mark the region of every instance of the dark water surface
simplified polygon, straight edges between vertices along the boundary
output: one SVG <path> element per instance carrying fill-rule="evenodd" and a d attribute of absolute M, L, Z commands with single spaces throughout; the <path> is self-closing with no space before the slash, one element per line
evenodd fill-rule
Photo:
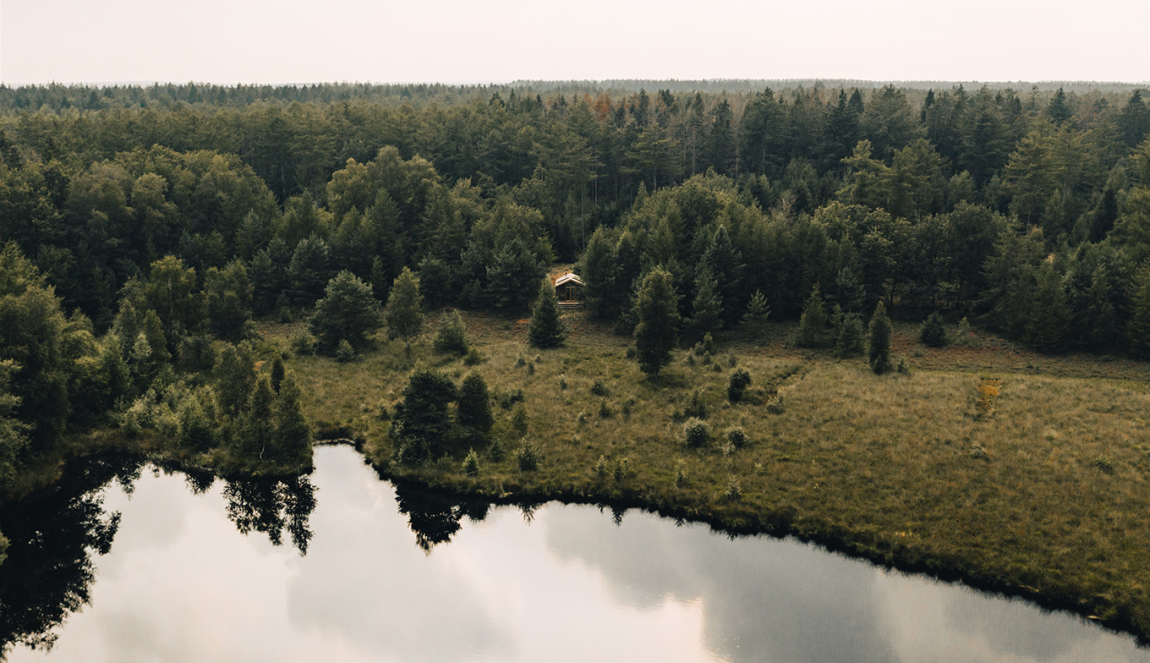
<path fill-rule="evenodd" d="M 616 514 L 588 506 L 548 504 L 533 510 L 448 502 L 382 482 L 350 447 L 319 447 L 310 483 L 228 483 L 106 460 L 82 470 L 68 485 L 104 485 L 94 492 L 63 487 L 0 514 L 0 528 L 14 540 L 11 562 L 0 566 L 0 642 L 8 643 L 10 661 L 499 661 L 775 661 L 780 662 L 879 661 L 1150 661 L 1150 650 L 1077 618 L 919 577 L 890 572 L 804 544 L 765 537 L 728 538 L 701 525 L 683 525 L 638 511 Z"/>

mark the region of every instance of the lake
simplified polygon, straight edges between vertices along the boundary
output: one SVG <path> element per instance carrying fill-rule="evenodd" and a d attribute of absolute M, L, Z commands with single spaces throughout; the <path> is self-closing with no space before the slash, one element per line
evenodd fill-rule
<path fill-rule="evenodd" d="M 8 661 L 429 661 L 779 661 L 904 661 L 1150 661 L 1150 653 L 1127 635 L 1114 633 L 1073 616 L 920 576 L 889 571 L 799 542 L 762 536 L 735 537 L 637 510 L 622 512 L 554 503 L 527 508 L 460 502 L 384 482 L 351 447 L 320 446 L 315 449 L 315 473 L 296 482 L 231 482 L 167 471 L 131 459 L 107 458 L 76 462 L 60 485 L 0 512 L 0 527 L 13 541 L 10 562 L 0 566 L 0 642 L 8 643 Z"/>

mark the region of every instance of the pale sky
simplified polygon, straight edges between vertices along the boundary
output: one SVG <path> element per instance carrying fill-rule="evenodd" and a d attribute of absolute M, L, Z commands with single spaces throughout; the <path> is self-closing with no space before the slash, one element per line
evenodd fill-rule
<path fill-rule="evenodd" d="M 336 81 L 405 82 L 493 82 L 520 79 L 703 78 L 839 78 L 885 80 L 953 80 L 1018 81 L 1061 80 L 1150 81 L 1150 0 L 974 0 L 943 2 L 928 0 L 590 0 L 578 2 L 428 0 L 401 2 L 381 0 L 0 0 L 0 81 L 10 85 L 52 82 L 131 82 L 294 83 Z"/>

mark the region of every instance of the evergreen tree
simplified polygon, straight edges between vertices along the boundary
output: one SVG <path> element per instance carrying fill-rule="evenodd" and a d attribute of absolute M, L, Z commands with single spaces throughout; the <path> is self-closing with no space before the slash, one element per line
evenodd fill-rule
<path fill-rule="evenodd" d="M 692 307 L 692 317 L 689 323 L 694 336 L 700 338 L 707 334 L 715 332 L 722 328 L 722 316 L 723 308 L 721 295 L 717 291 L 716 282 L 707 263 L 702 263 L 696 274 L 696 293 Z"/>
<path fill-rule="evenodd" d="M 312 431 L 302 410 L 300 389 L 292 377 L 288 376 L 282 379 L 275 402 L 274 421 L 274 441 L 276 456 L 279 460 L 290 463 L 310 461 L 312 448 Z"/>
<path fill-rule="evenodd" d="M 222 270 L 214 267 L 207 269 L 203 288 L 206 301 L 206 310 L 211 330 L 216 337 L 229 342 L 238 342 L 248 334 L 248 324 L 251 318 L 252 286 L 248 278 L 247 271 L 242 262 L 234 261 Z"/>
<path fill-rule="evenodd" d="M 932 347 L 943 347 L 948 343 L 946 329 L 941 316 L 938 312 L 932 312 L 925 321 L 920 330 L 920 339 L 923 344 Z"/>
<path fill-rule="evenodd" d="M 1131 300 L 1131 314 L 1126 326 L 1126 336 L 1132 353 L 1141 358 L 1150 359 L 1150 263 L 1146 263 L 1137 271 L 1133 284 Z"/>
<path fill-rule="evenodd" d="M 757 334 L 762 332 L 766 325 L 770 312 L 766 297 L 763 294 L 761 290 L 756 290 L 748 305 L 742 321 L 743 325 L 753 333 Z"/>
<path fill-rule="evenodd" d="M 494 419 L 491 408 L 491 396 L 486 382 L 482 374 L 477 371 L 472 371 L 464 380 L 459 389 L 456 413 L 456 423 L 471 435 L 477 437 L 484 437 L 490 430 L 494 423 Z"/>
<path fill-rule="evenodd" d="M 446 440 L 450 424 L 449 406 L 456 398 L 456 389 L 451 380 L 439 372 L 418 368 L 411 376 L 405 389 L 403 401 L 397 405 L 390 432 L 391 438 L 399 450 L 399 459 L 405 463 L 419 463 L 438 456 Z"/>
<path fill-rule="evenodd" d="M 566 335 L 565 326 L 561 318 L 554 287 L 548 277 L 543 277 L 539 292 L 529 325 L 528 334 L 529 343 L 534 347 L 543 348 L 557 347 L 563 344 Z"/>
<path fill-rule="evenodd" d="M 323 239 L 313 235 L 299 242 L 292 255 L 287 271 L 287 278 L 290 288 L 293 302 L 298 305 L 310 307 L 323 295 L 326 285 L 330 279 L 329 263 L 330 259 L 330 251 Z"/>
<path fill-rule="evenodd" d="M 326 285 L 324 298 L 316 302 L 315 311 L 309 323 L 309 331 L 316 336 L 322 349 L 327 352 L 333 352 L 341 341 L 345 340 L 355 348 L 362 347 L 368 335 L 378 329 L 383 324 L 379 303 L 374 297 L 370 286 L 348 271 L 342 271 Z"/>
<path fill-rule="evenodd" d="M 827 317 L 819 285 L 816 283 L 804 307 L 801 317 L 796 342 L 799 347 L 812 348 L 822 345 L 826 327 Z"/>
<path fill-rule="evenodd" d="M 386 318 L 390 337 L 403 339 L 409 352 L 412 339 L 422 331 L 425 322 L 422 298 L 419 289 L 419 283 L 410 269 L 405 267 L 394 283 L 387 303 Z"/>
<path fill-rule="evenodd" d="M 222 348 L 215 370 L 217 402 L 221 412 L 235 417 L 244 411 L 256 380 L 255 367 L 250 347 L 246 342 L 238 345 L 227 344 Z"/>
<path fill-rule="evenodd" d="M 274 437 L 273 407 L 274 397 L 269 381 L 264 378 L 258 380 L 248 402 L 238 436 L 236 450 L 241 457 L 249 461 L 257 459 L 262 461 L 275 442 Z"/>
<path fill-rule="evenodd" d="M 434 348 L 436 352 L 463 355 L 467 354 L 469 347 L 465 325 L 460 314 L 456 309 L 441 315 L 434 342 Z"/>
<path fill-rule="evenodd" d="M 638 362 L 641 370 L 650 375 L 657 377 L 662 367 L 670 362 L 672 349 L 678 344 L 678 327 L 680 320 L 678 309 L 678 297 L 670 272 L 661 267 L 656 267 L 643 278 L 637 291 L 635 308 L 638 321 L 634 331 Z"/>
<path fill-rule="evenodd" d="M 285 377 L 285 366 L 281 356 L 277 355 L 273 358 L 270 374 L 270 384 L 273 390 L 278 394 L 280 391 L 281 385 Z"/>
<path fill-rule="evenodd" d="M 531 288 L 543 275 L 543 267 L 520 237 L 515 237 L 496 254 L 491 264 L 487 267 L 488 293 L 492 304 L 498 309 L 515 312 L 525 309 L 530 299 Z"/>
<path fill-rule="evenodd" d="M 836 304 L 836 315 L 835 354 L 840 357 L 848 357 L 862 354 L 865 350 L 866 341 L 863 323 L 859 314 L 851 312 L 843 313 Z"/>
<path fill-rule="evenodd" d="M 891 348 L 892 326 L 886 313 L 885 304 L 880 301 L 873 314 L 870 322 L 868 342 L 868 353 L 869 365 L 876 374 L 883 374 L 893 369 L 891 358 Z"/>
<path fill-rule="evenodd" d="M 1031 315 L 1026 326 L 1026 340 L 1033 347 L 1043 352 L 1052 353 L 1060 351 L 1065 347 L 1070 327 L 1071 315 L 1061 277 L 1052 263 L 1045 261 L 1039 267 L 1036 277 L 1036 287 L 1031 308 Z"/>

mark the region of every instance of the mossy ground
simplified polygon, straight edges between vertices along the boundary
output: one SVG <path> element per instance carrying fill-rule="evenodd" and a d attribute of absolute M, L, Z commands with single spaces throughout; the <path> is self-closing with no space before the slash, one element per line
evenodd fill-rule
<path fill-rule="evenodd" d="M 439 488 L 503 499 L 570 499 L 640 505 L 734 529 L 790 533 L 889 564 L 963 579 L 975 585 L 1022 594 L 1054 606 L 1066 607 L 1144 636 L 1150 635 L 1150 410 L 1150 365 L 1080 356 L 1046 358 L 997 339 L 985 338 L 970 346 L 927 349 L 915 341 L 915 327 L 895 325 L 894 355 L 909 359 L 911 373 L 874 376 L 861 358 L 839 360 L 827 352 L 794 350 L 785 341 L 793 327 L 772 324 L 759 340 L 721 338 L 711 364 L 688 365 L 684 349 L 658 380 L 648 379 L 625 354 L 630 341 L 584 319 L 580 313 L 567 313 L 571 333 L 566 347 L 540 352 L 525 345 L 526 322 L 465 313 L 470 338 L 485 359 L 479 366 L 495 396 L 522 389 L 529 418 L 529 438 L 543 449 L 538 470 L 520 471 L 513 452 L 524 443 L 510 430 L 511 411 L 496 406 L 495 437 L 507 453 L 499 460 L 481 448 L 479 476 L 471 477 L 462 468 L 466 445 L 424 467 L 394 464 L 381 404 L 390 412 L 406 384 L 406 374 L 418 362 L 438 367 L 459 381 L 470 369 L 461 359 L 432 354 L 429 334 L 406 353 L 402 343 L 380 340 L 352 364 L 307 355 L 288 362 L 302 383 L 308 417 L 327 430 L 347 432 L 363 440 L 366 456 L 387 475 Z M 699 450 L 683 443 L 681 411 L 693 389 L 701 389 L 716 441 Z M 753 377 L 748 403 L 730 405 L 725 401 L 731 357 Z M 287 348 L 294 326 L 264 326 L 264 337 Z M 720 434 L 733 425 L 742 427 L 750 442 L 739 449 L 726 445 Z M 607 397 L 590 393 L 597 378 L 608 388 Z M 783 395 L 781 413 L 767 405 L 776 393 Z"/>

